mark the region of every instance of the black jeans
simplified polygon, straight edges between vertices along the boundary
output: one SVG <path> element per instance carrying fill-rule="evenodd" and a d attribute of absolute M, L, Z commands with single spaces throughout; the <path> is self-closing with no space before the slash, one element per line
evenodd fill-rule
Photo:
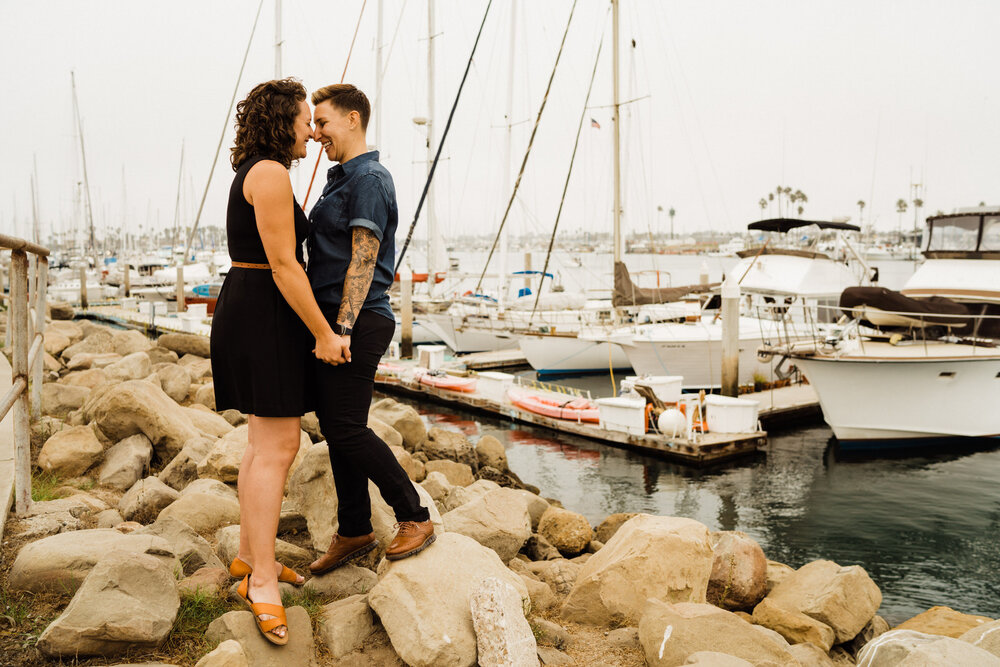
<path fill-rule="evenodd" d="M 385 501 L 392 507 L 398 521 L 425 521 L 429 519 L 429 511 L 421 506 L 419 495 L 387 444 L 367 426 L 377 366 L 393 335 L 395 323 L 382 315 L 363 310 L 358 316 L 351 338 L 351 362 L 335 366 L 316 360 L 317 414 L 322 432 L 326 438 L 338 499 L 338 534 L 345 537 L 366 535 L 372 532 L 370 499 L 368 491 L 368 480 L 374 481 Z"/>

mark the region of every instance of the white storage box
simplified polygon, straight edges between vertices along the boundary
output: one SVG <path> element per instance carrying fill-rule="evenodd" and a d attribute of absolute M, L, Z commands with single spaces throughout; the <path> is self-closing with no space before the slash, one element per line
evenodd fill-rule
<path fill-rule="evenodd" d="M 442 345 L 422 345 L 417 346 L 418 356 L 418 365 L 429 370 L 437 370 L 443 364 L 446 347 Z"/>
<path fill-rule="evenodd" d="M 186 312 L 195 318 L 200 320 L 207 317 L 207 303 L 194 303 L 187 305 Z"/>
<path fill-rule="evenodd" d="M 742 433 L 755 432 L 757 428 L 759 405 L 757 401 L 716 395 L 705 396 L 707 428 L 709 432 L 728 433 Z"/>
<path fill-rule="evenodd" d="M 680 398 L 682 386 L 683 376 L 628 376 L 625 380 L 635 386 L 642 386 L 650 388 L 658 399 L 665 403 L 676 403 Z"/>
<path fill-rule="evenodd" d="M 122 299 L 121 305 L 123 309 L 132 311 L 136 311 L 138 307 L 137 303 L 137 299 L 134 297 L 127 297 Z"/>
<path fill-rule="evenodd" d="M 617 397 L 615 398 L 602 398 L 594 400 L 599 409 L 600 427 L 609 430 L 642 436 L 646 433 L 646 424 L 645 409 L 646 403 L 645 398 Z"/>
<path fill-rule="evenodd" d="M 484 397 L 500 404 L 506 403 L 506 394 L 513 384 L 514 376 L 507 373 L 487 371 L 478 373 L 477 389 L 479 394 Z"/>
<path fill-rule="evenodd" d="M 197 332 L 200 321 L 200 318 L 190 313 L 185 312 L 180 315 L 179 318 L 180 329 L 184 332 L 193 333 Z"/>

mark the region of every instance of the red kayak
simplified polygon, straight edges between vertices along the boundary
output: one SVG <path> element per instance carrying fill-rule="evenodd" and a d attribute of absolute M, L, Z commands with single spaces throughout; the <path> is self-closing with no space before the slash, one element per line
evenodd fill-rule
<path fill-rule="evenodd" d="M 535 393 L 523 389 L 513 388 L 508 391 L 507 396 L 514 405 L 529 412 L 555 418 L 590 423 L 599 423 L 599 411 L 596 405 L 588 399 L 580 397 L 567 397 L 565 399 L 548 394 Z"/>
<path fill-rule="evenodd" d="M 431 372 L 426 372 L 418 376 L 418 381 L 422 384 L 448 390 L 466 393 L 471 393 L 475 391 L 477 382 L 475 377 L 462 378 L 444 374 L 439 374 Z"/>

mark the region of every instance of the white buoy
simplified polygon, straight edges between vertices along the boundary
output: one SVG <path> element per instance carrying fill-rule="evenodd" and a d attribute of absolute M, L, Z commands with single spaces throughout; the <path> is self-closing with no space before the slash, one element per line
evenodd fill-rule
<path fill-rule="evenodd" d="M 657 427 L 662 434 L 676 437 L 684 432 L 687 427 L 687 421 L 685 415 L 679 409 L 673 408 L 669 408 L 660 414 L 657 423 Z"/>

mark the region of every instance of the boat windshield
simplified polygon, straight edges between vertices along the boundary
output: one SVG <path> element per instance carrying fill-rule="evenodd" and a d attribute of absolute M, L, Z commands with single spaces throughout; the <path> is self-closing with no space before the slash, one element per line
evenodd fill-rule
<path fill-rule="evenodd" d="M 984 220 L 979 249 L 982 251 L 1000 251 L 1000 216 L 986 216 Z"/>
<path fill-rule="evenodd" d="M 932 251 L 977 251 L 980 221 L 980 216 L 976 215 L 943 218 L 932 221 L 927 250 Z M 993 235 L 997 236 L 1000 230 L 994 230 Z"/>

